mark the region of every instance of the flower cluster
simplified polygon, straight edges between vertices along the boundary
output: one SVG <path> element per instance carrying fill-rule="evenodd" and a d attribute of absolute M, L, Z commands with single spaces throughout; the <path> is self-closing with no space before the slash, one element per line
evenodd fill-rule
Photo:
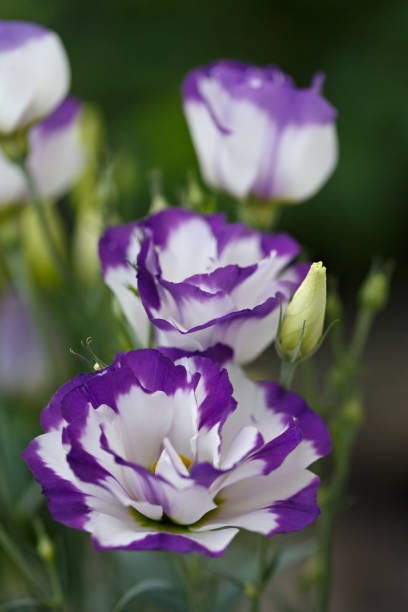
<path fill-rule="evenodd" d="M 19 138 L 27 141 L 28 152 L 18 151 L 17 159 L 27 154 L 27 164 L 40 196 L 47 198 L 53 198 L 61 195 L 73 184 L 83 170 L 86 160 L 80 133 L 81 102 L 67 96 L 70 83 L 70 72 L 68 59 L 59 37 L 54 33 L 40 26 L 22 22 L 0 21 L 0 145 L 0 205 L 28 200 L 28 194 L 26 180 L 22 171 L 14 162 L 14 155 L 10 155 L 8 143 Z"/>
<path fill-rule="evenodd" d="M 118 355 L 110 366 L 72 379 L 57 392 L 41 415 L 44 433 L 30 443 L 23 456 L 42 487 L 54 519 L 90 533 L 97 549 L 198 551 L 209 556 L 220 556 L 240 528 L 267 535 L 299 530 L 315 520 L 319 512 L 316 495 L 319 479 L 308 467 L 331 450 L 328 430 L 320 417 L 312 412 L 301 397 L 272 382 L 254 383 L 240 367 L 258 357 L 270 344 L 288 328 L 290 351 L 304 329 L 305 354 L 317 343 L 323 326 L 325 291 L 321 269 L 317 315 L 313 306 L 315 267 L 296 261 L 301 247 L 289 235 L 262 233 L 239 223 L 229 223 L 222 214 L 207 215 L 179 208 L 167 208 L 136 222 L 107 228 L 98 245 L 103 277 L 116 296 L 137 339 L 138 349 Z M 222 62 L 191 72 L 184 84 L 184 106 L 203 174 L 210 186 L 221 188 L 242 199 L 251 194 L 260 198 L 296 201 L 311 196 L 331 173 L 336 161 L 335 111 L 320 93 L 321 77 L 315 79 L 310 89 L 300 90 L 276 68 L 263 69 L 231 62 Z M 77 129 L 78 103 L 68 98 L 59 105 L 68 87 L 68 67 L 62 47 L 55 35 L 34 26 L 9 23 L 0 27 L 0 81 L 19 61 L 30 76 L 17 114 L 0 110 L 0 126 L 5 130 L 29 129 L 30 152 L 28 162 L 41 194 L 52 197 L 66 187 L 82 166 Z M 25 192 L 18 169 L 0 156 L 0 176 L 9 187 L 8 199 L 24 198 Z M 45 53 L 53 57 L 44 70 L 38 68 Z M 51 112 L 46 119 L 30 128 L 32 121 Z M 47 87 L 56 78 L 59 87 Z"/>

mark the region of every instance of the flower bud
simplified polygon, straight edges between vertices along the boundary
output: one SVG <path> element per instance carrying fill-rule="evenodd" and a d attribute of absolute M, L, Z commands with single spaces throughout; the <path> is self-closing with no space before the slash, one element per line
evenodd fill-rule
<path fill-rule="evenodd" d="M 17 131 L 28 127 L 51 112 L 62 102 L 68 91 L 70 82 L 70 69 L 67 56 L 59 36 L 55 33 L 37 24 L 10 20 L 0 20 L 0 89 L 1 93 L 0 116 L 0 134 L 12 134 Z"/>
<path fill-rule="evenodd" d="M 55 553 L 54 546 L 52 542 L 45 533 L 40 536 L 37 546 L 37 551 L 40 558 L 47 562 L 53 561 Z"/>
<path fill-rule="evenodd" d="M 313 263 L 305 279 L 295 293 L 287 308 L 283 318 L 279 334 L 279 346 L 282 356 L 288 358 L 293 357 L 294 351 L 299 347 L 296 358 L 303 358 L 312 353 L 317 346 L 322 336 L 326 304 L 326 269 L 321 262 Z"/>
<path fill-rule="evenodd" d="M 376 311 L 383 309 L 387 303 L 388 297 L 389 284 L 387 274 L 381 270 L 377 270 L 370 273 L 363 283 L 359 295 L 360 304 L 364 307 Z"/>
<path fill-rule="evenodd" d="M 234 61 L 222 60 L 205 67 L 193 69 L 186 77 L 183 84 L 183 105 L 188 125 L 197 154 L 202 176 L 209 186 L 219 189 L 241 200 L 252 196 L 261 200 L 291 203 L 300 202 L 313 196 L 322 186 L 333 172 L 337 162 L 338 150 L 335 123 L 337 112 L 321 93 L 324 77 L 317 73 L 308 89 L 299 89 L 290 77 L 275 67 L 259 67 Z"/>

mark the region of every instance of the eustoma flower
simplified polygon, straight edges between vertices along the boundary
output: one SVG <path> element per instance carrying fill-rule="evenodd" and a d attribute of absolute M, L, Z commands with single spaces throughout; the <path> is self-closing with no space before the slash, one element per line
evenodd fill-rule
<path fill-rule="evenodd" d="M 112 365 L 101 371 L 81 375 L 63 386 L 56 394 L 42 414 L 44 433 L 30 443 L 24 454 L 25 460 L 42 486 L 54 519 L 72 527 L 89 531 L 97 549 L 119 548 L 131 550 L 168 549 L 183 553 L 196 551 L 212 556 L 221 555 L 240 527 L 267 535 L 301 529 L 317 517 L 316 493 L 319 479 L 306 468 L 313 460 L 329 452 L 330 444 L 326 427 L 297 395 L 285 391 L 274 383 L 254 384 L 235 372 L 236 386 L 232 387 L 226 371 L 211 359 L 201 356 L 179 356 L 170 348 L 164 354 L 156 350 L 146 349 L 118 355 Z M 222 350 L 228 359 L 228 349 L 215 348 L 213 352 Z"/>
<path fill-rule="evenodd" d="M 263 68 L 231 61 L 221 61 L 202 68 L 194 70 L 187 75 L 183 85 L 184 109 L 203 175 L 210 186 L 222 189 L 239 198 L 245 198 L 250 194 L 261 199 L 295 202 L 311 197 L 327 179 L 334 169 L 337 159 L 337 142 L 334 122 L 337 112 L 321 95 L 322 76 L 317 75 L 308 89 L 298 89 L 290 78 L 276 67 Z"/>
<path fill-rule="evenodd" d="M 82 105 L 77 99 L 70 97 L 62 102 L 48 117 L 31 128 L 28 133 L 29 149 L 27 164 L 40 195 L 45 198 L 52 198 L 60 196 L 72 186 L 83 170 L 86 160 L 85 150 L 83 145 L 80 124 Z M 0 147 L 0 204 L 23 201 L 29 198 L 26 180 L 21 169 L 6 158 Z"/>
<path fill-rule="evenodd" d="M 49 364 L 46 352 L 39 333 L 29 312 L 19 296 L 8 290 L 0 298 L 0 396 L 4 394 L 24 394 L 31 395 L 45 387 L 49 378 Z"/>
<path fill-rule="evenodd" d="M 138 223 L 109 228 L 100 241 L 100 253 L 105 281 L 117 295 L 128 318 L 144 345 L 147 340 L 147 315 L 155 326 L 157 344 L 179 347 L 189 350 L 203 350 L 220 342 L 233 348 L 238 362 L 250 361 L 272 342 L 276 334 L 281 310 L 304 277 L 309 265 L 287 266 L 300 250 L 298 244 L 286 234 L 264 234 L 249 229 L 240 223 L 228 224 L 222 215 L 206 216 L 175 208 L 162 211 Z"/>
<path fill-rule="evenodd" d="M 35 24 L 11 21 L 0 21 L 0 134 L 9 134 L 26 127 L 50 113 L 65 97 L 69 88 L 70 72 L 68 60 L 62 44 L 59 38 L 55 33 Z"/>

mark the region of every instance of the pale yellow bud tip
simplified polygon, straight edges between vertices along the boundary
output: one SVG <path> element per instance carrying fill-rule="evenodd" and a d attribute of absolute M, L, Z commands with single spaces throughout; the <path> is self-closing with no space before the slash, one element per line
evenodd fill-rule
<path fill-rule="evenodd" d="M 315 350 L 322 336 L 326 306 L 326 269 L 320 261 L 312 264 L 306 277 L 292 298 L 287 308 L 282 321 L 279 333 L 279 348 L 284 357 L 291 358 L 296 348 L 300 345 L 298 358 L 304 358 Z"/>

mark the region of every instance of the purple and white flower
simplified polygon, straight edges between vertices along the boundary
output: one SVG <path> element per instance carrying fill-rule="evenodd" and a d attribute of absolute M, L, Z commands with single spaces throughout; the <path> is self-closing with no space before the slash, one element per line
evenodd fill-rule
<path fill-rule="evenodd" d="M 67 56 L 60 39 L 57 34 L 41 26 L 30 23 L 11 21 L 0 21 L 0 134 L 9 134 L 26 127 L 50 113 L 60 104 L 68 92 L 70 81 L 70 70 Z"/>
<path fill-rule="evenodd" d="M 220 61 L 206 67 L 193 70 L 187 76 L 183 85 L 184 110 L 198 157 L 203 177 L 210 186 L 224 190 L 241 199 L 250 195 L 266 200 L 301 201 L 315 194 L 334 170 L 337 160 L 337 140 L 335 126 L 336 110 L 321 96 L 322 76 L 317 74 L 308 89 L 298 89 L 290 78 L 275 66 L 262 68 L 233 61 Z"/>
<path fill-rule="evenodd" d="M 39 193 L 44 198 L 55 198 L 65 193 L 76 181 L 85 167 L 86 155 L 82 138 L 81 127 L 82 103 L 72 97 L 68 97 L 45 119 L 31 128 L 28 134 L 29 144 L 28 167 L 34 180 Z M 29 196 L 25 177 L 21 169 L 7 158 L 0 147 L 0 205 L 28 200 Z"/>
<path fill-rule="evenodd" d="M 204 350 L 219 342 L 233 347 L 237 362 L 247 362 L 253 359 L 273 341 L 277 332 L 280 313 L 304 277 L 309 266 L 304 264 L 287 267 L 299 251 L 299 245 L 286 234 L 263 234 L 245 227 L 242 223 L 228 224 L 222 215 L 200 215 L 183 209 L 173 208 L 159 212 L 138 223 L 109 228 L 101 239 L 99 249 L 105 281 L 116 294 L 129 321 L 144 347 L 148 336 L 148 317 L 155 327 L 157 345 L 180 347 L 187 350 Z"/>
<path fill-rule="evenodd" d="M 31 396 L 45 388 L 49 379 L 50 365 L 46 350 L 31 314 L 21 299 L 16 293 L 9 289 L 0 298 L 0 397 L 6 394 L 18 394 Z"/>
<path fill-rule="evenodd" d="M 271 536 L 277 533 L 300 530 L 315 520 L 319 512 L 316 501 L 319 478 L 307 469 L 311 462 L 330 451 L 328 431 L 321 419 L 310 410 L 299 396 L 284 390 L 274 383 L 254 384 L 238 374 L 233 389 L 226 370 L 213 360 L 202 356 L 178 356 L 147 349 L 118 355 L 112 365 L 101 371 L 81 375 L 64 385 L 55 395 L 42 414 L 44 433 L 31 442 L 23 455 L 47 497 L 52 517 L 66 525 L 89 532 L 97 549 L 122 549 L 131 550 L 168 549 L 182 553 L 195 551 L 211 556 L 221 555 L 240 528 Z"/>

